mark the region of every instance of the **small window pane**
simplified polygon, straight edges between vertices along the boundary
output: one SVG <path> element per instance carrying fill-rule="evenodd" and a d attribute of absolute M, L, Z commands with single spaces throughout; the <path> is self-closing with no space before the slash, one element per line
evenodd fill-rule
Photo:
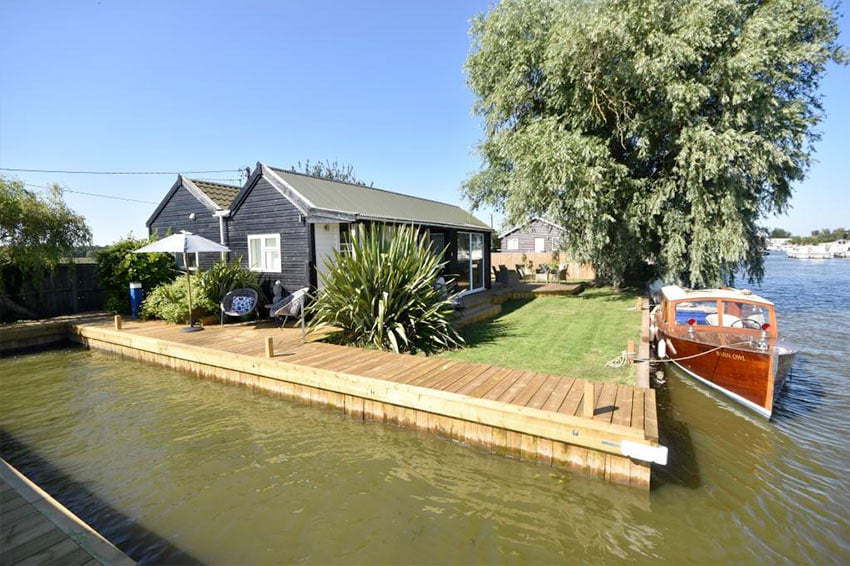
<path fill-rule="evenodd" d="M 759 330 L 763 324 L 769 323 L 769 313 L 767 308 L 749 303 L 737 302 L 724 302 L 723 323 L 725 327 L 750 329 Z"/>
<path fill-rule="evenodd" d="M 261 240 L 256 238 L 252 239 L 249 239 L 249 260 L 251 269 L 259 269 L 262 267 L 261 260 Z"/>
<path fill-rule="evenodd" d="M 267 247 L 276 247 L 277 243 L 276 238 L 272 237 L 268 237 L 264 239 L 264 246 Z"/>
<path fill-rule="evenodd" d="M 697 326 L 718 326 L 717 301 L 690 301 L 676 304 L 676 323 L 680 325 L 688 325 L 688 321 L 692 319 L 696 321 Z"/>
<path fill-rule="evenodd" d="M 507 246 L 508 250 L 518 250 L 518 239 L 516 238 L 510 238 L 509 240 L 508 238 Z"/>

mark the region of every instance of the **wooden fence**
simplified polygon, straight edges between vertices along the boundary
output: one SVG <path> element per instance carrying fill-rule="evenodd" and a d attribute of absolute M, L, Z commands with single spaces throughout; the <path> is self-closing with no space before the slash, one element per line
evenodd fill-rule
<path fill-rule="evenodd" d="M 551 264 L 553 253 L 516 253 L 497 252 L 491 254 L 491 259 L 492 265 L 498 269 L 499 265 L 504 265 L 509 269 L 515 269 L 515 265 L 523 265 L 524 267 L 533 271 L 538 265 L 545 264 Z M 581 279 L 594 280 L 596 275 L 592 266 L 575 262 L 559 261 L 567 266 L 567 279 L 572 280 Z"/>
<path fill-rule="evenodd" d="M 84 263 L 60 263 L 52 273 L 46 274 L 41 280 L 28 282 L 20 287 L 12 290 L 6 290 L 6 297 L 42 318 L 101 310 L 104 303 L 104 293 L 100 285 L 96 263 L 88 262 Z M 22 318 L 15 313 L 4 312 L 4 308 L 0 305 L 0 320 Z"/>

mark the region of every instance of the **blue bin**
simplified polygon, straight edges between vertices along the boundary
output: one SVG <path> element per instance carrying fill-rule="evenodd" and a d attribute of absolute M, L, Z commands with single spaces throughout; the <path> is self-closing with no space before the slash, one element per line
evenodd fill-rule
<path fill-rule="evenodd" d="M 131 282 L 129 285 L 130 294 L 131 314 L 133 319 L 137 319 L 139 310 L 141 307 L 144 297 L 144 293 L 141 282 Z"/>

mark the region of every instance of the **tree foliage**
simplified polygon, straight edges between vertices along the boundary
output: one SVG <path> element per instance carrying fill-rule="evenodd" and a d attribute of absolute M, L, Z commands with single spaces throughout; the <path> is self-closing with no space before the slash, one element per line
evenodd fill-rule
<path fill-rule="evenodd" d="M 812 231 L 810 236 L 796 236 L 791 239 L 791 244 L 802 245 L 813 245 L 833 242 L 840 239 L 850 240 L 850 230 L 840 227 L 833 230 L 826 228 Z"/>
<path fill-rule="evenodd" d="M 58 186 L 54 186 L 46 198 L 26 189 L 22 182 L 0 177 L 0 319 L 31 318 L 36 316 L 29 308 L 13 297 L 25 288 L 29 289 L 47 273 L 53 270 L 62 258 L 70 256 L 75 247 L 91 243 L 91 232 L 83 217 L 68 208 L 63 200 Z"/>
<path fill-rule="evenodd" d="M 16 266 L 26 274 L 32 271 L 54 268 L 63 257 L 69 256 L 75 247 L 90 244 L 91 232 L 83 217 L 69 209 L 62 198 L 60 189 L 56 184 L 45 198 L 26 189 L 21 182 L 0 177 L 0 264 Z"/>
<path fill-rule="evenodd" d="M 178 273 L 173 255 L 165 253 L 144 254 L 135 254 L 134 251 L 154 241 L 157 238 L 135 239 L 131 236 L 127 236 L 96 254 L 99 279 L 106 295 L 105 309 L 125 314 L 130 312 L 129 282 L 140 282 L 146 293 L 150 293 L 156 286 L 173 281 Z"/>
<path fill-rule="evenodd" d="M 432 251 L 428 237 L 410 226 L 390 227 L 371 225 L 368 229 L 355 231 L 350 248 L 343 253 L 334 250 L 324 277 L 324 284 L 308 312 L 313 315 L 310 324 L 312 329 L 330 326 L 340 329 L 337 337 L 342 343 L 385 350 L 429 353 L 461 345 L 463 340 L 450 324 L 453 308 L 450 299 L 442 295 L 436 283 L 444 264 L 440 256 Z"/>
<path fill-rule="evenodd" d="M 364 186 L 373 186 L 373 183 L 367 183 L 356 175 L 354 168 L 351 164 L 341 164 L 336 161 L 330 162 L 329 160 L 312 162 L 309 159 L 302 163 L 301 161 L 291 167 L 292 172 L 298 172 L 321 178 Z"/>
<path fill-rule="evenodd" d="M 790 238 L 794 235 L 790 231 L 777 227 L 770 230 L 769 235 L 770 238 Z"/>
<path fill-rule="evenodd" d="M 566 226 L 571 256 L 592 263 L 600 274 L 617 282 L 641 263 L 650 265 L 651 275 L 698 286 L 727 281 L 739 267 L 754 279 L 762 276 L 761 240 L 757 221 L 766 214 L 786 211 L 793 184 L 806 174 L 822 108 L 817 86 L 828 62 L 845 59 L 836 42 L 838 30 L 834 10 L 815 0 L 734 1 L 672 0 L 504 0 L 472 22 L 473 48 L 466 65 L 469 84 L 476 97 L 475 110 L 483 119 L 486 134 L 479 148 L 484 166 L 465 183 L 465 192 L 475 205 L 486 204 L 502 209 L 512 222 L 543 214 Z"/>

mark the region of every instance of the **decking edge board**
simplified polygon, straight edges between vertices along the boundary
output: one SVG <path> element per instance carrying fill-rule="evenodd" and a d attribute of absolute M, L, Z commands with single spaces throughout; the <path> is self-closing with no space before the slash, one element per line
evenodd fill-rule
<path fill-rule="evenodd" d="M 554 412 L 519 406 L 406 384 L 254 356 L 244 355 L 138 335 L 101 326 L 79 324 L 71 326 L 71 338 L 90 347 L 112 351 L 124 356 L 223 381 L 245 385 L 283 396 L 313 403 L 334 406 L 357 418 L 368 418 L 424 429 L 528 458 L 533 447 L 538 460 L 580 470 L 616 483 L 623 483 L 647 489 L 649 485 L 650 467 L 648 463 L 636 461 L 620 455 L 618 442 L 623 439 L 656 447 L 657 439 L 648 438 L 641 429 L 596 421 Z"/>

